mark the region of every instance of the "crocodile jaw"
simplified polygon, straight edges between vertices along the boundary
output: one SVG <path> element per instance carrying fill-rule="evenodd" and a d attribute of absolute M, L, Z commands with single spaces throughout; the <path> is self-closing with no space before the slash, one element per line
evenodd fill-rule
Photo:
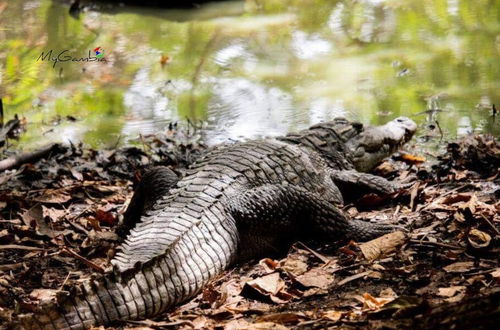
<path fill-rule="evenodd" d="M 367 172 L 373 169 L 380 161 L 389 156 L 401 147 L 405 143 L 409 141 L 417 129 L 416 123 L 407 117 L 399 117 L 381 126 L 373 127 L 368 127 L 358 135 L 349 140 L 346 144 L 350 151 L 355 168 L 359 171 Z"/>

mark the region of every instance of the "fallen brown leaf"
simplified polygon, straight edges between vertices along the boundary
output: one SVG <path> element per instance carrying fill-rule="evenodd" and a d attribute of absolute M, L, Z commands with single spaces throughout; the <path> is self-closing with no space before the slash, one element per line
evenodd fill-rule
<path fill-rule="evenodd" d="M 450 286 L 452 287 L 442 288 L 438 288 L 438 292 L 437 294 L 442 297 L 452 297 L 456 295 L 458 293 L 465 291 L 466 287 L 464 286 Z"/>
<path fill-rule="evenodd" d="M 71 196 L 68 192 L 67 189 L 46 189 L 41 196 L 34 198 L 33 200 L 37 202 L 49 204 L 62 204 L 67 202 L 71 200 Z"/>
<path fill-rule="evenodd" d="M 453 263 L 443 268 L 446 272 L 453 273 L 460 273 L 470 271 L 473 267 L 473 262 L 471 261 L 469 262 L 459 262 Z"/>
<path fill-rule="evenodd" d="M 279 262 L 269 258 L 266 258 L 259 261 L 259 265 L 261 265 L 267 273 L 270 273 L 275 271 L 279 266 Z"/>
<path fill-rule="evenodd" d="M 370 294 L 368 293 L 364 293 L 362 297 L 358 296 L 356 298 L 363 303 L 363 309 L 366 310 L 377 310 L 379 309 L 386 304 L 396 299 L 396 296 L 388 297 L 374 297 Z"/>
<path fill-rule="evenodd" d="M 481 231 L 477 229 L 473 229 L 469 231 L 468 240 L 472 247 L 478 249 L 488 247 L 491 241 L 491 237 L 488 233 Z"/>
<path fill-rule="evenodd" d="M 283 262 L 282 260 L 282 268 L 288 272 L 296 276 L 300 275 L 306 272 L 308 268 L 307 262 L 307 258 L 305 255 L 301 254 L 292 254 L 287 257 Z"/>
<path fill-rule="evenodd" d="M 308 319 L 304 314 L 305 313 L 297 312 L 288 312 L 286 313 L 279 313 L 264 315 L 257 319 L 257 322 L 271 322 L 281 324 L 296 324 L 301 321 Z"/>
<path fill-rule="evenodd" d="M 386 255 L 395 251 L 397 247 L 402 245 L 405 241 L 406 237 L 404 233 L 400 231 L 397 231 L 392 233 L 387 234 L 380 237 L 359 245 L 365 259 L 372 261 L 384 255 Z"/>
<path fill-rule="evenodd" d="M 326 311 L 321 314 L 323 315 L 321 315 L 323 319 L 326 319 L 330 321 L 336 322 L 340 320 L 342 318 L 343 314 L 342 312 L 333 310 L 329 310 L 331 311 Z"/>
<path fill-rule="evenodd" d="M 402 153 L 395 159 L 403 161 L 408 164 L 411 165 L 418 164 L 422 163 L 426 161 L 426 158 L 421 156 L 418 156 L 407 153 Z"/>
<path fill-rule="evenodd" d="M 51 301 L 56 299 L 57 294 L 60 290 L 48 289 L 34 289 L 30 294 L 30 298 L 35 299 L 41 301 Z"/>
<path fill-rule="evenodd" d="M 334 276 L 328 272 L 324 269 L 320 268 L 314 268 L 295 278 L 295 280 L 301 284 L 306 287 L 315 287 L 323 289 L 330 287 L 334 280 Z"/>
<path fill-rule="evenodd" d="M 272 273 L 274 274 L 267 275 L 248 282 L 246 284 L 262 292 L 268 293 L 274 295 L 278 293 L 285 285 L 284 281 L 280 278 L 279 273 Z"/>
<path fill-rule="evenodd" d="M 110 212 L 99 209 L 95 212 L 94 218 L 101 224 L 104 224 L 110 226 L 114 226 L 118 221 L 116 217 Z"/>

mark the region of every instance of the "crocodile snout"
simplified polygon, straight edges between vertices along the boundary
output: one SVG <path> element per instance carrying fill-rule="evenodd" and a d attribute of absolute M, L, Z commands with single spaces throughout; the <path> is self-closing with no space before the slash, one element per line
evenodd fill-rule
<path fill-rule="evenodd" d="M 414 121 L 407 117 L 402 116 L 395 119 L 394 122 L 402 128 L 403 128 L 405 132 L 404 135 L 402 143 L 403 142 L 404 143 L 409 141 L 417 130 L 417 125 Z"/>

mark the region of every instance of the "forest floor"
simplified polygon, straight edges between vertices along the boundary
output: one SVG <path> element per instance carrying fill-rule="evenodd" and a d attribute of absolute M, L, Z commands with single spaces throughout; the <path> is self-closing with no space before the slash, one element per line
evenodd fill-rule
<path fill-rule="evenodd" d="M 413 186 L 390 196 L 364 195 L 343 207 L 351 217 L 376 222 L 399 224 L 403 229 L 366 243 L 305 241 L 296 243 L 286 255 L 272 256 L 235 266 L 210 283 L 197 297 L 154 320 L 124 323 L 117 326 L 131 329 L 195 328 L 246 329 L 386 328 L 487 328 L 496 326 L 500 319 L 499 213 L 500 209 L 500 145 L 493 137 L 472 135 L 447 145 L 447 151 L 432 161 L 407 153 L 399 153 L 378 166 L 375 173 L 391 179 L 413 182 Z M 153 165 L 168 165 L 180 173 L 205 147 L 198 142 L 184 143 L 175 130 L 164 134 L 143 138 L 143 146 L 96 151 L 81 146 L 57 147 L 44 159 L 0 172 L 0 323 L 4 329 L 16 313 L 34 310 L 39 300 L 47 299 L 98 272 L 106 270 L 119 240 L 115 230 L 143 170 Z"/>

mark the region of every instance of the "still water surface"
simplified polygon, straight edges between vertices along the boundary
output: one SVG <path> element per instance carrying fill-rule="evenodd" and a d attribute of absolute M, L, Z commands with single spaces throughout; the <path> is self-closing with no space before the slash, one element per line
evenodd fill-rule
<path fill-rule="evenodd" d="M 170 122 L 190 120 L 203 126 L 203 137 L 210 143 L 245 138 L 279 135 L 340 115 L 367 123 L 380 124 L 400 115 L 410 116 L 420 124 L 420 135 L 439 137 L 441 129 L 446 138 L 473 132 L 488 132 L 498 136 L 500 117 L 495 122 L 492 116 L 492 104 L 500 105 L 500 2 L 493 0 L 409 0 L 405 1 L 359 0 L 254 0 L 225 2 L 192 10 L 142 9 L 127 7 L 85 11 L 71 16 L 69 2 L 54 0 L 0 0 L 0 92 L 8 119 L 17 113 L 27 118 L 28 130 L 21 138 L 20 145 L 30 148 L 50 140 L 83 141 L 95 147 L 107 147 L 130 142 L 139 135 L 165 130 Z M 54 62 L 49 59 L 59 56 L 67 62 Z M 77 122 L 67 121 L 67 116 L 75 117 Z"/>

